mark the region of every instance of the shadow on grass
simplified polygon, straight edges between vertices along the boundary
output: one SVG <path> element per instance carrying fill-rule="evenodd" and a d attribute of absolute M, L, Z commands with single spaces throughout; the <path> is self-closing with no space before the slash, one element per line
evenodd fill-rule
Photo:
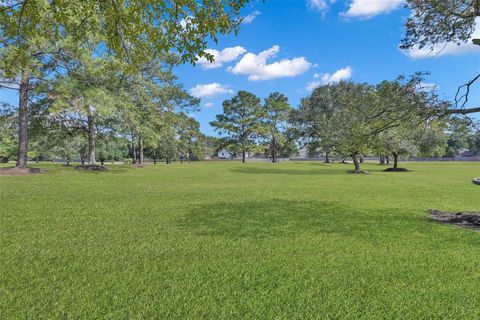
<path fill-rule="evenodd" d="M 296 175 L 332 175 L 345 174 L 346 170 L 344 168 L 340 168 L 332 169 L 330 168 L 326 170 L 316 169 L 309 170 L 301 169 L 290 169 L 270 168 L 248 167 L 238 167 L 231 170 L 231 172 L 249 174 L 273 174 Z"/>
<path fill-rule="evenodd" d="M 413 214 L 392 214 L 385 211 L 363 211 L 336 203 L 321 201 L 302 201 L 271 200 L 234 203 L 221 202 L 197 207 L 177 221 L 178 227 L 199 236 L 220 236 L 230 238 L 247 238 L 290 237 L 306 233 L 319 234 L 339 234 L 343 236 L 372 240 L 381 238 L 387 235 L 393 237 L 408 236 L 409 231 L 419 231 L 418 229 L 431 228 L 421 216 Z"/>
<path fill-rule="evenodd" d="M 75 171 L 82 174 L 83 174 L 105 175 L 123 173 L 132 171 L 136 169 L 137 168 L 127 165 L 111 165 L 105 164 L 105 166 L 109 169 L 105 170 L 75 170 L 76 168 L 82 166 L 80 165 L 72 165 L 67 167 L 67 166 L 63 167 L 63 169 Z"/>

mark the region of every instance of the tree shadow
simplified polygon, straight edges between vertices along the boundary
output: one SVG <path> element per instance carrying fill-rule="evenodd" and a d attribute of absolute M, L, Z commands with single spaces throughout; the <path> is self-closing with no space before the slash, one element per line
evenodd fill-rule
<path fill-rule="evenodd" d="M 177 220 L 177 225 L 183 230 L 199 236 L 220 236 L 234 239 L 243 238 L 294 237 L 304 233 L 323 234 L 340 234 L 345 237 L 358 237 L 364 239 L 371 239 L 381 237 L 392 232 L 407 236 L 409 227 L 414 232 L 418 232 L 417 228 L 424 228 L 429 226 L 421 223 L 427 221 L 424 217 L 414 214 L 407 215 L 403 214 L 395 215 L 380 211 L 375 212 L 363 211 L 336 203 L 323 201 L 293 201 L 273 199 L 266 201 L 255 201 L 232 203 L 222 202 L 205 205 L 192 209 L 189 213 Z"/>
<path fill-rule="evenodd" d="M 334 175 L 343 174 L 347 172 L 343 168 L 333 169 L 329 168 L 328 170 L 316 170 L 294 169 L 267 168 L 253 167 L 239 167 L 230 170 L 231 172 L 249 174 L 272 174 L 295 175 Z"/>

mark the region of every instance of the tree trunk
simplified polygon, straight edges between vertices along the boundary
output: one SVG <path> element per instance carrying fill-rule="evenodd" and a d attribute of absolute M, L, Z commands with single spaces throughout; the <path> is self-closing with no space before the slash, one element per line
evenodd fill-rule
<path fill-rule="evenodd" d="M 328 150 L 326 150 L 325 155 L 325 163 L 330 163 L 330 154 Z"/>
<path fill-rule="evenodd" d="M 385 156 L 385 163 L 388 165 L 390 162 L 390 158 L 387 154 L 387 156 Z"/>
<path fill-rule="evenodd" d="M 360 171 L 360 162 L 356 154 L 352 154 L 352 156 L 351 156 L 355 167 L 355 171 Z"/>
<path fill-rule="evenodd" d="M 384 155 L 380 155 L 379 158 L 380 158 L 379 162 L 380 160 L 380 165 L 384 165 L 385 163 L 385 156 Z"/>
<path fill-rule="evenodd" d="M 142 165 L 144 164 L 144 151 L 143 142 L 143 138 L 140 137 L 139 140 L 139 164 Z"/>
<path fill-rule="evenodd" d="M 360 156 L 360 163 L 363 164 L 364 160 L 363 156 Z"/>
<path fill-rule="evenodd" d="M 245 147 L 243 147 L 242 150 L 242 163 L 245 163 L 246 159 L 246 154 Z"/>
<path fill-rule="evenodd" d="M 91 165 L 95 165 L 96 163 L 96 134 L 95 121 L 95 117 L 94 113 L 91 109 L 87 118 L 88 124 L 88 149 L 89 147 L 88 164 Z"/>
<path fill-rule="evenodd" d="M 272 163 L 276 163 L 276 142 L 274 137 L 272 140 Z"/>
<path fill-rule="evenodd" d="M 66 157 L 66 166 L 70 166 L 70 158 L 68 157 Z"/>
<path fill-rule="evenodd" d="M 156 159 L 156 152 L 157 151 L 153 150 L 153 162 L 155 166 L 157 164 Z"/>
<path fill-rule="evenodd" d="M 133 130 L 131 134 L 132 151 L 132 164 L 136 164 L 137 162 L 136 153 L 135 140 L 135 136 Z"/>
<path fill-rule="evenodd" d="M 398 168 L 398 159 L 399 155 L 396 153 L 392 153 L 392 154 L 394 158 L 394 163 L 393 168 L 396 169 Z"/>
<path fill-rule="evenodd" d="M 28 143 L 28 98 L 29 82 L 30 80 L 28 71 L 22 71 L 22 77 L 20 85 L 19 100 L 19 106 L 18 129 L 18 153 L 17 158 L 16 167 L 21 168 L 25 168 L 27 165 Z"/>

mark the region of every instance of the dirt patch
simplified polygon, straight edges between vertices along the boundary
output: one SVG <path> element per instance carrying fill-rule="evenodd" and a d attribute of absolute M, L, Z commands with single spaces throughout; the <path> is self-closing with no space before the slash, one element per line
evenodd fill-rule
<path fill-rule="evenodd" d="M 472 182 L 477 185 L 480 185 L 480 177 L 478 178 L 473 179 L 473 181 Z"/>
<path fill-rule="evenodd" d="M 351 170 L 347 171 L 348 173 L 357 174 L 369 174 L 369 172 L 368 171 L 358 170 Z"/>
<path fill-rule="evenodd" d="M 432 220 L 444 223 L 454 224 L 455 225 L 468 228 L 480 229 L 480 212 L 448 212 L 436 210 L 429 210 L 429 215 Z"/>
<path fill-rule="evenodd" d="M 0 168 L 0 176 L 17 176 L 35 174 L 39 174 L 44 173 L 47 171 L 46 170 L 38 168 L 33 168 L 29 167 L 25 168 L 9 167 L 2 167 L 4 168 Z"/>
<path fill-rule="evenodd" d="M 111 170 L 107 167 L 102 165 L 81 165 L 75 167 L 75 170 L 86 171 L 102 171 Z"/>
<path fill-rule="evenodd" d="M 412 171 L 405 168 L 388 168 L 382 171 L 387 172 L 409 172 Z"/>

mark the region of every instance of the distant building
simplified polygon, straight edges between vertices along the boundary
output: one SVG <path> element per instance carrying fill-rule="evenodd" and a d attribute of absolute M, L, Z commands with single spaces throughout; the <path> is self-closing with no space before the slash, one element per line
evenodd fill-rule
<path fill-rule="evenodd" d="M 232 155 L 229 151 L 224 148 L 222 149 L 218 152 L 218 158 L 221 159 L 232 159 Z"/>

